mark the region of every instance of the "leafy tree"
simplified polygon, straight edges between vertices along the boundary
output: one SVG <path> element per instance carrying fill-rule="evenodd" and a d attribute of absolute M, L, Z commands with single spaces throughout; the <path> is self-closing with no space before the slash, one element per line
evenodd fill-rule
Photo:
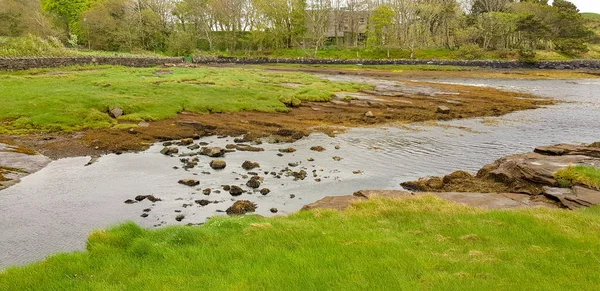
<path fill-rule="evenodd" d="M 555 0 L 552 5 L 557 11 L 556 21 L 553 26 L 557 28 L 556 36 L 553 41 L 556 46 L 557 50 L 567 54 L 574 55 L 580 53 L 587 52 L 588 49 L 585 43 L 589 40 L 591 33 L 585 26 L 585 22 L 578 9 L 573 3 L 565 0 Z"/>
<path fill-rule="evenodd" d="M 376 46 L 379 45 L 387 47 L 387 57 L 390 58 L 390 46 L 392 42 L 392 38 L 393 32 L 392 28 L 393 22 L 393 18 L 395 14 L 389 5 L 382 5 L 374 10 L 369 22 L 370 22 L 370 28 L 369 35 L 367 39 L 367 43 L 372 46 Z"/>

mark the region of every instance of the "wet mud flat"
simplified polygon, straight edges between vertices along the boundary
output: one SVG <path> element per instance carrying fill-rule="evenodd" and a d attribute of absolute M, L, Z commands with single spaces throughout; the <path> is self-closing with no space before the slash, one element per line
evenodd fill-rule
<path fill-rule="evenodd" d="M 506 155 L 530 151 L 541 144 L 572 143 L 590 143 L 598 140 L 597 127 L 591 126 L 598 117 L 600 104 L 594 94 L 600 86 L 597 80 L 559 81 L 499 81 L 487 80 L 472 85 L 485 84 L 557 98 L 568 102 L 535 110 L 515 112 L 501 117 L 477 118 L 431 123 L 421 123 L 385 128 L 354 128 L 333 137 L 317 133 L 290 143 L 267 140 L 260 145 L 249 139 L 236 143 L 234 137 L 213 136 L 192 140 L 192 144 L 177 146 L 179 152 L 170 156 L 159 153 L 164 149 L 163 143 L 155 143 L 145 152 L 102 155 L 91 164 L 92 156 L 57 159 L 39 172 L 23 178 L 21 182 L 0 192 L 0 262 L 5 266 L 30 262 L 56 252 L 84 249 L 87 235 L 90 231 L 128 220 L 132 220 L 146 227 L 173 225 L 199 224 L 212 215 L 222 215 L 236 200 L 249 200 L 257 205 L 256 213 L 262 215 L 284 215 L 327 196 L 347 195 L 363 189 L 400 190 L 400 183 L 426 176 L 444 175 L 457 170 L 476 171 L 484 165 Z M 219 147 L 226 149 L 229 144 L 244 144 L 265 149 L 257 152 L 238 150 L 213 158 L 204 155 L 186 156 L 188 152 L 198 152 L 203 147 Z M 254 172 L 263 179 L 256 190 L 246 185 L 254 175 L 247 172 Z M 209 163 L 214 159 L 223 159 L 227 165 L 223 170 L 213 170 Z M 238 196 L 233 196 L 221 186 L 238 186 L 246 192 Z M 245 161 L 258 162 L 260 167 L 249 170 L 241 168 Z M 146 198 L 138 202 L 135 198 L 147 194 L 162 200 L 153 202 Z M 199 185 L 189 186 L 178 183 L 185 179 L 197 180 Z M 305 179 L 297 179 L 293 172 L 306 171 Z M 184 166 L 198 157 L 197 165 L 186 170 Z M 312 151 L 313 146 L 323 146 L 324 151 Z M 259 192 L 267 187 L 271 191 L 265 196 Z M 280 152 L 289 147 L 295 148 L 296 152 Z M 272 213 L 270 208 L 277 208 L 278 213 Z M 209 195 L 205 195 L 206 188 L 211 190 Z M 126 200 L 136 201 L 127 205 Z M 197 149 L 188 149 L 197 144 Z M 469 80 L 455 80 L 460 83 Z"/>

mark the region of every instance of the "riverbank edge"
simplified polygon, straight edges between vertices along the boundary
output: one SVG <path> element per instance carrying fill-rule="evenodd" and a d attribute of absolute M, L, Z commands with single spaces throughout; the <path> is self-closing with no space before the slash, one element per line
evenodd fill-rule
<path fill-rule="evenodd" d="M 600 69 L 600 60 L 581 60 L 523 62 L 507 60 L 423 60 L 401 59 L 329 59 L 307 58 L 269 58 L 265 57 L 251 58 L 225 57 L 194 57 L 190 60 L 182 57 L 122 57 L 100 56 L 77 56 L 75 57 L 0 57 L 0 70 L 23 70 L 35 68 L 45 68 L 84 65 L 117 65 L 133 67 L 145 67 L 172 64 L 289 64 L 322 65 L 426 65 L 472 67 L 480 67 L 496 69 L 535 69 L 558 70 L 593 69 Z"/>

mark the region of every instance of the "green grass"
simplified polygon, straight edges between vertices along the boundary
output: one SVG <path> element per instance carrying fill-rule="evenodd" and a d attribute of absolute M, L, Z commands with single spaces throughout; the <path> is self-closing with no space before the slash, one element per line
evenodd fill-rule
<path fill-rule="evenodd" d="M 0 133 L 28 133 L 35 132 L 68 131 L 116 126 L 117 122 L 106 114 L 107 109 L 117 106 L 123 108 L 126 114 L 118 119 L 125 122 L 151 121 L 172 118 L 180 111 L 188 111 L 201 113 L 246 111 L 281 112 L 289 110 L 278 98 L 292 96 L 304 101 L 329 101 L 334 92 L 352 92 L 372 86 L 353 83 L 331 82 L 304 73 L 270 72 L 258 69 L 220 68 L 175 68 L 169 69 L 173 74 L 153 74 L 158 68 L 134 68 L 99 66 L 87 66 L 52 69 L 39 69 L 15 72 L 0 72 L 0 104 Z M 294 83 L 302 85 L 296 88 L 285 83 Z"/>
<path fill-rule="evenodd" d="M 576 166 L 569 166 L 568 168 L 562 169 L 555 173 L 554 176 L 561 186 L 565 187 L 569 187 L 574 184 L 581 184 L 595 188 L 600 189 L 600 168 L 589 166 L 578 165 Z"/>
<path fill-rule="evenodd" d="M 344 212 L 330 211 L 301 212 L 287 217 L 265 218 L 254 216 L 213 218 L 203 227 L 171 227 L 147 231 L 130 222 L 106 231 L 96 231 L 90 234 L 87 251 L 55 255 L 41 262 L 24 267 L 12 268 L 0 274 L 0 290 L 595 290 L 600 284 L 600 237 L 600 207 L 576 211 L 543 209 L 487 211 L 456 205 L 431 196 L 404 200 L 371 200 L 359 204 Z"/>

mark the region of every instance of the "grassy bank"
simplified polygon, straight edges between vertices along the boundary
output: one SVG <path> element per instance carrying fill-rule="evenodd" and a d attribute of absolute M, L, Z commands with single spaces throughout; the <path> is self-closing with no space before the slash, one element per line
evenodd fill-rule
<path fill-rule="evenodd" d="M 57 131 L 67 131 L 114 126 L 118 122 L 107 115 L 107 108 L 121 107 L 126 113 L 118 119 L 124 122 L 151 121 L 165 119 L 175 116 L 178 112 L 187 111 L 203 113 L 248 111 L 277 112 L 290 110 L 281 100 L 292 98 L 307 101 L 328 101 L 334 92 L 344 91 L 351 92 L 371 86 L 349 83 L 331 82 L 303 73 L 284 72 L 278 73 L 269 72 L 259 69 L 215 68 L 174 68 L 161 72 L 154 68 L 95 67 L 91 66 L 54 69 L 40 69 L 17 72 L 0 72 L 0 80 L 2 87 L 0 94 L 0 133 L 21 133 Z"/>
<path fill-rule="evenodd" d="M 562 186 L 569 187 L 575 184 L 582 184 L 591 187 L 595 188 L 600 189 L 600 168 L 590 166 L 579 165 L 575 166 L 570 166 L 567 168 L 560 170 L 556 173 L 554 175 L 555 178 Z"/>
<path fill-rule="evenodd" d="M 0 289 L 5 290 L 309 290 L 593 290 L 600 284 L 600 276 L 596 271 L 600 266 L 600 207 L 576 211 L 537 209 L 510 211 L 487 211 L 456 205 L 434 197 L 420 197 L 406 200 L 372 200 L 356 205 L 345 212 L 327 211 L 301 212 L 287 217 L 263 218 L 255 216 L 213 218 L 203 227 L 172 227 L 155 230 L 144 230 L 130 223 L 105 231 L 95 231 L 89 236 L 88 251 L 56 255 L 42 262 L 23 267 L 10 269 L 0 274 Z"/>

